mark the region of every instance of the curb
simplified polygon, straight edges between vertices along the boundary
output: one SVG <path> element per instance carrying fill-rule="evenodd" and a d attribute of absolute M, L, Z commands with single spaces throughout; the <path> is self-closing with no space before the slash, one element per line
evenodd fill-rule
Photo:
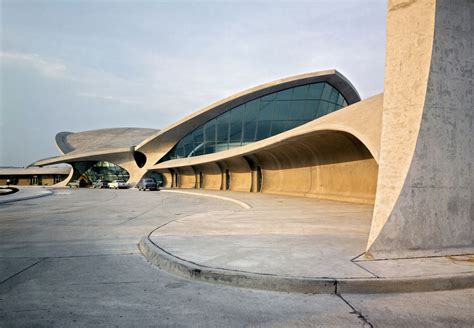
<path fill-rule="evenodd" d="M 296 279 L 272 275 L 258 274 L 229 270 L 215 269 L 202 266 L 177 258 L 163 250 L 150 241 L 148 237 L 140 239 L 139 248 L 142 253 L 149 262 L 169 272 L 185 278 L 213 283 L 223 284 L 238 287 L 287 292 L 293 292 L 319 294 L 330 294 L 335 292 L 335 279 L 319 279 L 316 281 L 312 279 Z"/>
<path fill-rule="evenodd" d="M 311 294 L 338 294 L 342 293 L 355 294 L 401 293 L 435 291 L 459 289 L 474 288 L 474 273 L 468 273 L 453 275 L 433 276 L 423 277 L 389 278 L 342 279 L 328 278 L 291 277 L 266 274 L 261 274 L 241 271 L 221 269 L 204 266 L 190 262 L 172 255 L 154 243 L 147 236 L 140 239 L 139 248 L 141 252 L 149 262 L 173 274 L 189 279 L 238 287 L 265 290 Z"/>
<path fill-rule="evenodd" d="M 253 207 L 252 206 L 242 201 L 238 200 L 228 197 L 209 194 L 194 192 L 190 192 L 174 190 L 165 190 L 161 189 L 160 192 L 177 193 L 191 195 L 213 198 L 214 198 L 231 202 L 240 206 L 245 209 L 249 209 Z"/>
<path fill-rule="evenodd" d="M 0 199 L 0 204 L 2 204 L 14 202 L 39 198 L 52 195 L 54 193 L 50 190 L 46 189 L 45 188 L 41 194 L 39 194 L 21 197 L 22 196 L 11 199 L 8 199 L 4 200 Z M 21 193 L 21 188 L 20 191 L 14 194 L 17 195 Z"/>

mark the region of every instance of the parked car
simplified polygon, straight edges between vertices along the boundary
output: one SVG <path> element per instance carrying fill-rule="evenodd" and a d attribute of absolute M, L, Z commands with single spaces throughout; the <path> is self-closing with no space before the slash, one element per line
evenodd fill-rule
<path fill-rule="evenodd" d="M 151 178 L 144 178 L 140 180 L 141 181 L 137 184 L 136 188 L 137 187 L 139 191 L 152 190 L 158 190 L 158 186 L 155 180 Z"/>
<path fill-rule="evenodd" d="M 124 189 L 129 188 L 129 186 L 125 181 L 121 180 L 113 180 L 112 182 L 108 183 L 108 187 L 112 189 Z"/>
<path fill-rule="evenodd" d="M 109 188 L 109 186 L 108 181 L 104 180 L 97 180 L 97 181 L 93 183 L 93 188 L 98 188 L 100 189 L 105 188 Z"/>
<path fill-rule="evenodd" d="M 80 182 L 77 180 L 76 180 L 69 182 L 68 185 L 69 188 L 79 188 L 80 186 Z"/>

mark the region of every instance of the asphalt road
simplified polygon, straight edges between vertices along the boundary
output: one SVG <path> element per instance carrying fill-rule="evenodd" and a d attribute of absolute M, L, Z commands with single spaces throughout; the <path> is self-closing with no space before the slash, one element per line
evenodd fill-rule
<path fill-rule="evenodd" d="M 132 190 L 56 190 L 52 196 L 0 205 L 0 327 L 82 327 L 86 326 L 155 327 L 368 327 L 472 327 L 474 323 L 474 290 L 400 294 L 362 295 L 310 295 L 270 292 L 236 288 L 190 281 L 173 276 L 148 263 L 138 251 L 137 244 L 140 238 L 156 227 L 170 221 L 200 212 L 212 210 L 241 210 L 237 205 L 216 199 L 157 192 L 140 192 Z"/>

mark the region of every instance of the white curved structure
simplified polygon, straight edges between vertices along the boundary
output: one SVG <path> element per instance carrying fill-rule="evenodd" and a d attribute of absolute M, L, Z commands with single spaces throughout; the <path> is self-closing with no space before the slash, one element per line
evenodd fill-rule
<path fill-rule="evenodd" d="M 135 183 L 149 171 L 163 174 L 165 186 L 176 188 L 197 188 L 285 194 L 361 203 L 374 205 L 374 214 L 366 254 L 375 258 L 407 257 L 473 253 L 474 195 L 473 58 L 473 40 L 474 2 L 467 0 L 450 1 L 444 0 L 409 1 L 391 0 L 388 5 L 387 43 L 384 93 L 361 101 L 357 91 L 347 79 L 335 70 L 303 74 L 275 81 L 252 88 L 221 100 L 159 131 L 145 130 L 100 130 L 77 134 L 59 133 L 57 143 L 64 155 L 55 158 L 38 161 L 35 165 L 45 165 L 62 162 L 75 163 L 105 160 L 117 164 L 129 172 L 129 183 Z"/>

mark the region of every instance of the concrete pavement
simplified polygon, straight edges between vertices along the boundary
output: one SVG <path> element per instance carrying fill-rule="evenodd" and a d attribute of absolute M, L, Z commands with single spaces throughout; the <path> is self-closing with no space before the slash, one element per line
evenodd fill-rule
<path fill-rule="evenodd" d="M 242 211 L 241 207 L 223 200 L 158 192 L 138 192 L 131 190 L 79 190 L 57 189 L 50 197 L 0 204 L 0 327 L 79 327 L 90 326 L 149 327 L 312 327 L 316 326 L 335 327 L 447 326 L 470 327 L 474 319 L 472 308 L 474 293 L 473 289 L 423 293 L 366 295 L 353 294 L 329 295 L 318 295 L 264 291 L 197 282 L 171 275 L 147 262 L 137 249 L 138 240 L 155 228 L 171 221 L 206 211 Z"/>
<path fill-rule="evenodd" d="M 340 292 L 353 293 L 406 292 L 451 289 L 474 287 L 474 255 L 469 255 L 387 260 L 371 260 L 361 256 L 367 241 L 373 209 L 371 206 L 295 197 L 230 192 L 186 191 L 197 196 L 227 197 L 248 205 L 242 210 L 233 210 L 198 212 L 181 219 L 175 220 L 153 231 L 141 243 L 141 250 L 150 261 L 184 277 L 245 287 L 295 292 L 334 293 Z"/>
<path fill-rule="evenodd" d="M 52 191 L 44 187 L 28 186 L 18 187 L 19 191 L 18 192 L 6 195 L 2 195 L 0 198 L 0 204 L 24 200 L 37 198 L 51 195 Z"/>

